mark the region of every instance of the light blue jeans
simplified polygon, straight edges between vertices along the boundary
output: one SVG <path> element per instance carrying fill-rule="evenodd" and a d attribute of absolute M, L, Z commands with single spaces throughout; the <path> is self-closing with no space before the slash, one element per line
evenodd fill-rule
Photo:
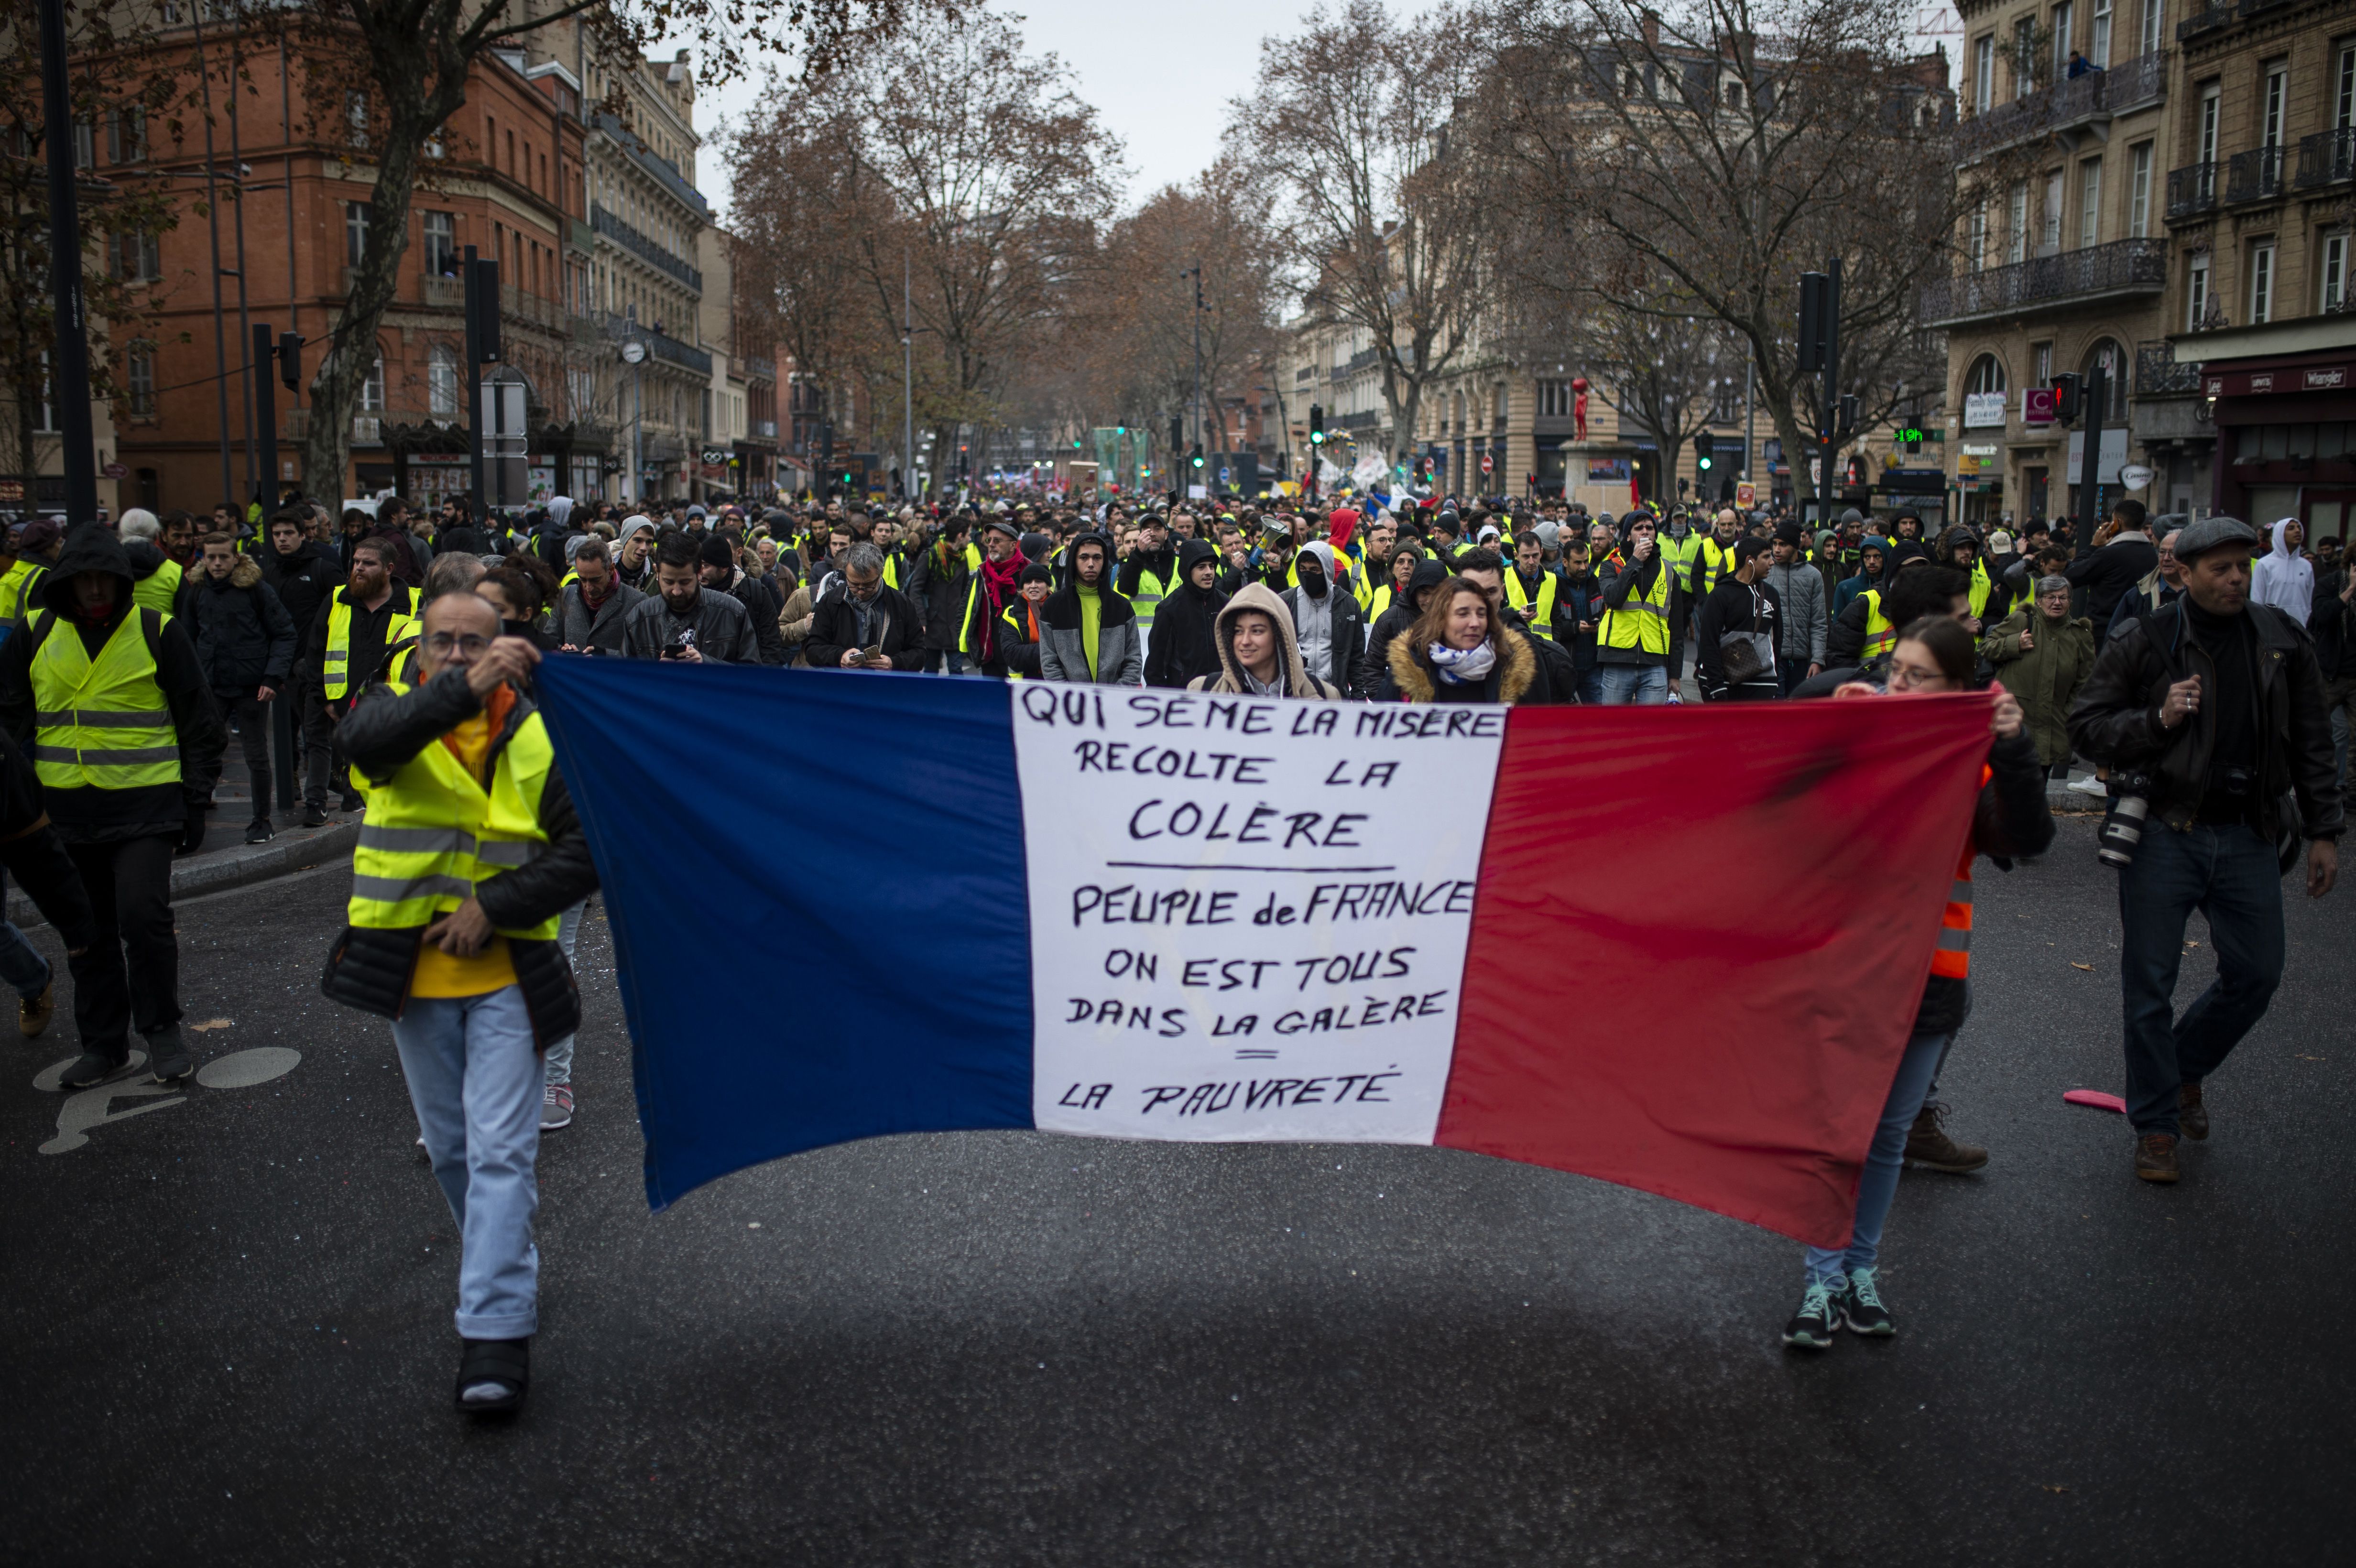
<path fill-rule="evenodd" d="M 1882 1229 L 1898 1188 L 1904 1145 L 1954 1035 L 1950 1032 L 1914 1034 L 1907 1044 L 1866 1158 L 1856 1203 L 1851 1240 L 1845 1249 L 1806 1248 L 1805 1265 L 1809 1281 L 1839 1279 L 1853 1270 L 1876 1266 Z"/>
<path fill-rule="evenodd" d="M 544 1083 L 550 1085 L 570 1085 L 576 1035 L 569 1034 L 548 1048 L 544 1057 Z M 568 965 L 573 963 L 578 933 L 584 914 L 586 898 L 563 911 L 558 939 Z"/>
<path fill-rule="evenodd" d="M 1593 671 L 1600 680 L 1601 702 L 1604 705 L 1663 705 L 1667 701 L 1668 683 L 1665 668 L 1659 666 L 1639 666 L 1618 664 L 1598 664 Z"/>
<path fill-rule="evenodd" d="M 535 1333 L 538 1257 L 532 1233 L 537 1205 L 536 1162 L 543 1082 L 521 987 L 511 985 L 493 993 L 465 998 L 411 998 L 392 1030 L 435 1179 L 441 1186 L 462 1236 L 456 1331 L 465 1339 L 509 1340 Z"/>
<path fill-rule="evenodd" d="M 0 979 L 27 999 L 37 997 L 49 984 L 52 972 L 48 961 L 13 923 L 0 919 Z"/>

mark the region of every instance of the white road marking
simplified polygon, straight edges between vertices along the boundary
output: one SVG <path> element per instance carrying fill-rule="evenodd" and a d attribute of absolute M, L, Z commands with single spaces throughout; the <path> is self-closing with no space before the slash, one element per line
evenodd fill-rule
<path fill-rule="evenodd" d="M 284 1047 L 261 1047 L 230 1053 L 205 1064 L 196 1072 L 196 1081 L 207 1088 L 220 1090 L 252 1087 L 284 1075 L 301 1061 L 300 1051 Z"/>
<path fill-rule="evenodd" d="M 145 1066 L 148 1053 L 134 1048 L 123 1068 L 102 1083 L 70 1094 L 59 1109 L 56 1136 L 37 1147 L 40 1154 L 63 1154 L 88 1145 L 88 1130 L 185 1103 L 178 1086 L 133 1081 L 133 1075 Z M 302 1052 L 286 1047 L 262 1047 L 229 1053 L 204 1064 L 195 1074 L 195 1082 L 209 1089 L 225 1091 L 252 1087 L 282 1077 L 300 1062 Z M 32 1082 L 36 1091 L 59 1093 L 62 1074 L 79 1057 L 69 1057 L 44 1069 Z M 111 1104 L 119 1097 L 149 1101 L 115 1113 Z"/>

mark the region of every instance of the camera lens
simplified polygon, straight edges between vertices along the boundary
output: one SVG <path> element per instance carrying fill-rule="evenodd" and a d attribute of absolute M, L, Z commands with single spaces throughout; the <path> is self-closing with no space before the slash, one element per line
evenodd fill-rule
<path fill-rule="evenodd" d="M 2099 832 L 2097 853 L 2100 862 L 2122 870 L 2131 864 L 2138 847 L 2148 808 L 2147 799 L 2140 795 L 2121 795 Z"/>

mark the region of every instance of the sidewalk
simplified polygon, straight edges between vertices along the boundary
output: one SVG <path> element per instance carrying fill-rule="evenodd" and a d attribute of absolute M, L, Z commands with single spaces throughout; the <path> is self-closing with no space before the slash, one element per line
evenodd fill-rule
<path fill-rule="evenodd" d="M 252 816 L 251 784 L 239 742 L 230 737 L 203 846 L 198 851 L 174 859 L 171 891 L 176 901 L 261 881 L 339 860 L 348 863 L 359 837 L 360 815 L 344 812 L 331 791 L 327 824 L 315 828 L 300 827 L 301 805 L 272 814 L 277 835 L 268 844 L 248 845 L 242 839 Z M 44 923 L 39 912 L 12 882 L 7 890 L 6 918 L 23 929 Z"/>

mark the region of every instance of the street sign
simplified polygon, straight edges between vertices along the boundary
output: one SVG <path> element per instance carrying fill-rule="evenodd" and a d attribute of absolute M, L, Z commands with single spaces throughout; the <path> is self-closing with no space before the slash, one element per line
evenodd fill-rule
<path fill-rule="evenodd" d="M 2137 464 L 2123 465 L 2119 473 L 2119 482 L 2123 487 L 2132 491 L 2139 491 L 2145 489 L 2155 476 L 2155 471 L 2147 465 Z"/>
<path fill-rule="evenodd" d="M 1486 476 L 1494 472 L 1494 458 L 1491 453 L 1484 452 L 1482 456 L 1480 464 L 1481 472 Z"/>
<path fill-rule="evenodd" d="M 1747 510 L 1755 507 L 1757 497 L 1755 484 L 1749 482 L 1739 482 L 1736 486 L 1736 504 L 1740 507 Z"/>
<path fill-rule="evenodd" d="M 102 470 L 102 475 L 109 479 L 120 480 L 128 476 L 130 471 L 127 465 L 119 461 L 109 461 Z"/>

